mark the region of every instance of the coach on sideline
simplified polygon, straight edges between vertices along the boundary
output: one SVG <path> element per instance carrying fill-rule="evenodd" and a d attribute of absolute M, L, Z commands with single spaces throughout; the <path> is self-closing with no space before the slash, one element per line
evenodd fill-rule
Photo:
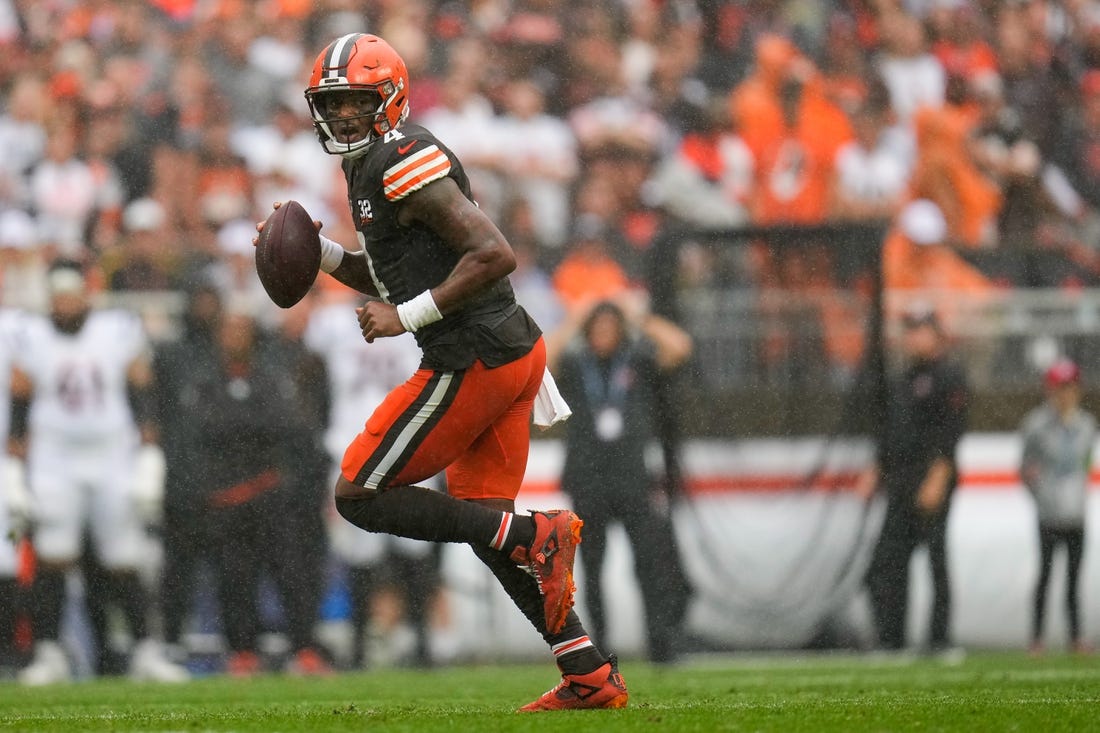
<path fill-rule="evenodd" d="M 935 310 L 924 303 L 909 307 L 902 316 L 902 347 L 906 363 L 903 372 L 891 385 L 885 429 L 879 440 L 877 463 L 862 476 L 857 489 L 867 498 L 878 488 L 886 494 L 887 508 L 880 535 L 866 578 L 880 647 L 887 649 L 904 648 L 910 560 L 915 548 L 927 543 L 933 583 L 933 600 L 928 646 L 931 651 L 949 650 L 950 590 L 946 552 L 946 523 L 953 493 L 957 483 L 956 449 L 966 427 L 969 396 L 965 375 L 960 366 L 949 356 L 945 334 Z"/>

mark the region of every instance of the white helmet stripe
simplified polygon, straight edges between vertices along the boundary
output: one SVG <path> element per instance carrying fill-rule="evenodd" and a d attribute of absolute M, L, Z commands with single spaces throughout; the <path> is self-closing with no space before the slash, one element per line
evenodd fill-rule
<path fill-rule="evenodd" d="M 329 78 L 336 78 L 347 75 L 346 68 L 350 60 L 351 51 L 356 41 L 365 34 L 359 33 L 352 33 L 341 37 L 332 43 L 330 47 L 330 52 L 324 62 L 324 68 L 328 70 L 325 75 Z"/>

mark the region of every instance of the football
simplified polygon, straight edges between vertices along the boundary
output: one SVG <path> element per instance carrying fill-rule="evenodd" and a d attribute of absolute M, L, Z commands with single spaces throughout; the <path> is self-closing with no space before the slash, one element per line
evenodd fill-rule
<path fill-rule="evenodd" d="M 309 214 L 297 201 L 291 200 L 285 202 L 268 217 L 258 237 L 255 252 L 256 271 L 265 290 L 273 302 L 283 308 L 289 308 L 299 302 L 311 288 L 319 271 L 321 254 L 319 234 Z"/>

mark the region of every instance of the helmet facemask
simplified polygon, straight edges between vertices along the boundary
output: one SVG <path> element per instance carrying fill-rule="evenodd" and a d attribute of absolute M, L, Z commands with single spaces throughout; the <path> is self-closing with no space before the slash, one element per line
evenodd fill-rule
<path fill-rule="evenodd" d="M 403 82 L 386 81 L 374 86 L 342 84 L 338 83 L 308 89 L 305 94 L 320 141 L 327 152 L 351 159 L 363 154 L 370 143 L 396 127 L 390 110 L 396 98 L 403 93 Z M 397 119 L 397 123 L 403 121 L 409 112 L 406 104 Z"/>

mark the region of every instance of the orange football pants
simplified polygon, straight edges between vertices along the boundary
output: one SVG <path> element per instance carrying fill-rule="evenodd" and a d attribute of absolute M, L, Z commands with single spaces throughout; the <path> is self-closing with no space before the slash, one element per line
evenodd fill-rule
<path fill-rule="evenodd" d="M 490 369 L 479 360 L 463 371 L 418 370 L 408 381 L 392 390 L 367 421 L 364 429 L 347 448 L 342 463 L 342 474 L 348 481 L 372 490 L 417 484 L 445 470 L 449 494 L 460 499 L 516 499 L 526 468 L 530 444 L 530 420 L 535 398 L 544 375 L 546 356 L 544 341 L 540 338 L 528 354 L 508 364 Z"/>

